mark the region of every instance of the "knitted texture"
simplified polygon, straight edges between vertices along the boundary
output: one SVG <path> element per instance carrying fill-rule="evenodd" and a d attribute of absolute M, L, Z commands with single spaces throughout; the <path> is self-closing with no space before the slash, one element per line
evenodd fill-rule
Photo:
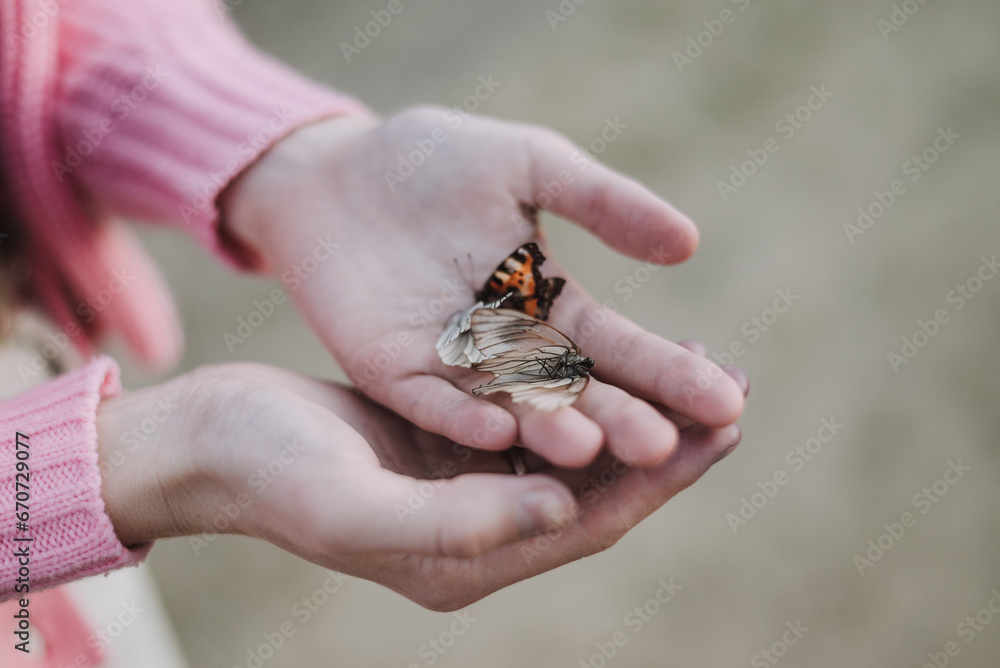
<path fill-rule="evenodd" d="M 0 0 L 0 168 L 11 203 L 26 233 L 35 291 L 60 327 L 86 352 L 94 339 L 110 329 L 119 332 L 144 361 L 166 367 L 180 355 L 180 330 L 168 291 L 146 255 L 121 226 L 108 224 L 110 216 L 131 216 L 181 227 L 233 265 L 252 270 L 255 257 L 220 232 L 216 195 L 276 141 L 301 125 L 337 115 L 365 113 L 362 104 L 312 83 L 252 48 L 236 31 L 212 0 Z M 130 277 L 126 289 L 117 291 L 122 276 Z"/>
<path fill-rule="evenodd" d="M 0 527 L 0 600 L 25 596 L 15 591 L 20 565 L 14 551 L 26 545 L 29 551 L 30 593 L 75 579 L 138 563 L 149 553 L 152 543 L 127 548 L 118 540 L 101 498 L 97 451 L 96 411 L 100 400 L 121 393 L 118 365 L 109 357 L 99 357 L 83 368 L 38 386 L 0 404 L 0 513 L 4 513 Z M 28 462 L 28 531 L 19 530 L 15 524 L 16 466 L 18 461 Z M 17 460 L 17 432 L 27 436 L 28 460 Z M 32 541 L 14 541 L 15 537 L 30 537 Z"/>

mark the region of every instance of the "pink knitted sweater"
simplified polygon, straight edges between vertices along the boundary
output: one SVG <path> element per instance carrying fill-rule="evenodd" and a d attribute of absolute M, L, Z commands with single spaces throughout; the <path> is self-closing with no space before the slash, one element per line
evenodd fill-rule
<path fill-rule="evenodd" d="M 86 352 L 99 334 L 116 330 L 145 361 L 164 367 L 177 359 L 180 351 L 180 331 L 169 295 L 154 267 L 115 216 L 129 216 L 167 224 L 186 230 L 226 261 L 248 270 L 256 266 L 253 255 L 220 232 L 216 195 L 270 145 L 299 126 L 333 115 L 366 113 L 359 102 L 316 85 L 250 47 L 227 20 L 224 4 L 210 0 L 0 0 L 0 174 L 9 202 L 25 232 L 34 289 L 61 331 Z M 120 392 L 117 365 L 101 357 L 84 368 L 0 404 L 0 600 L 17 597 L 19 563 L 15 550 L 29 546 L 31 591 L 140 561 L 150 546 L 124 547 L 117 539 L 101 502 L 96 450 L 95 412 L 100 398 Z M 14 521 L 18 451 L 30 451 L 28 531 L 19 530 Z M 107 303 L 95 299 L 126 274 L 130 285 Z"/>

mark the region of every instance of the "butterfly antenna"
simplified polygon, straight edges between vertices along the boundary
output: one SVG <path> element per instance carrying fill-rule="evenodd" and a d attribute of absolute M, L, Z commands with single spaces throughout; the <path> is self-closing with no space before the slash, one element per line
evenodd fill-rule
<path fill-rule="evenodd" d="M 475 290 L 474 283 L 475 272 L 473 260 L 470 252 L 467 252 L 466 255 L 468 264 L 469 272 L 469 279 L 470 279 L 468 283 L 471 289 Z"/>
<path fill-rule="evenodd" d="M 474 271 L 471 253 L 466 253 L 469 267 L 468 275 L 462 268 L 457 258 L 452 259 L 459 277 L 467 287 L 474 292 L 475 292 L 474 284 L 472 278 L 474 275 Z"/>

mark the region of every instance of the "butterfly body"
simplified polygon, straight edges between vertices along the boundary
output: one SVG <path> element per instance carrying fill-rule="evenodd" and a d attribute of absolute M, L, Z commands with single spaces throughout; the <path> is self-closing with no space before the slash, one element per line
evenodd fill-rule
<path fill-rule="evenodd" d="M 438 340 L 436 346 L 440 358 L 445 365 L 470 367 L 485 358 L 475 346 L 470 331 L 472 314 L 479 309 L 495 309 L 501 306 L 519 311 L 543 320 L 547 319 L 551 307 L 565 285 L 565 280 L 561 278 L 542 278 L 540 267 L 546 260 L 536 242 L 530 242 L 516 249 L 496 267 L 481 289 L 475 293 L 476 304 L 452 316 Z"/>

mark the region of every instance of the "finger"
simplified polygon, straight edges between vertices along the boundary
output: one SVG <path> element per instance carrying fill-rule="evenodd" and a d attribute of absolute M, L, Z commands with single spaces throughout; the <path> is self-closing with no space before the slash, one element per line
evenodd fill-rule
<path fill-rule="evenodd" d="M 517 423 L 512 415 L 498 406 L 461 391 L 445 380 L 429 375 L 414 375 L 378 384 L 367 384 L 365 388 L 370 396 L 426 431 L 442 435 L 458 443 L 483 450 L 498 451 L 510 447 L 517 438 Z M 246 377 L 256 377 L 273 384 L 278 384 L 311 401 L 338 413 L 341 400 L 330 383 L 264 365 L 244 364 L 242 372 Z"/>
<path fill-rule="evenodd" d="M 735 365 L 721 365 L 721 369 L 731 378 L 735 381 L 743 394 L 744 398 L 748 396 L 750 388 L 749 378 L 745 371 L 740 367 Z"/>
<path fill-rule="evenodd" d="M 707 355 L 707 350 L 701 342 L 693 340 L 683 340 L 678 342 L 678 345 L 697 355 L 704 357 Z"/>
<path fill-rule="evenodd" d="M 599 454 L 605 437 L 600 425 L 574 407 L 565 408 L 549 413 L 539 411 L 528 406 L 511 405 L 510 409 L 517 418 L 519 425 L 519 444 L 557 466 L 575 468 L 586 466 Z"/>
<path fill-rule="evenodd" d="M 585 154 L 563 137 L 546 130 L 536 130 L 528 135 L 527 143 L 532 175 L 530 202 L 579 224 L 592 232 L 610 246 L 628 255 L 660 264 L 676 264 L 689 258 L 698 244 L 698 233 L 694 223 L 672 206 L 635 181 L 606 167 Z"/>
<path fill-rule="evenodd" d="M 682 429 L 694 423 L 694 421 L 687 417 L 660 404 L 653 404 L 654 408 L 665 417 L 670 420 L 676 425 L 678 429 Z M 677 342 L 678 345 L 695 354 L 703 357 L 707 357 L 707 350 L 701 342 L 693 340 L 682 340 Z"/>
<path fill-rule="evenodd" d="M 678 428 L 647 402 L 637 399 L 620 389 L 593 379 L 574 406 L 596 422 L 604 432 L 606 445 L 612 454 L 627 465 L 645 467 L 654 465 L 664 460 L 678 445 Z"/>
<path fill-rule="evenodd" d="M 467 575 L 446 583 L 436 582 L 437 587 L 445 586 L 446 590 L 435 592 L 436 609 L 456 609 L 510 584 L 544 572 L 610 547 L 628 530 L 681 491 L 692 484 L 714 464 L 731 451 L 740 440 L 739 428 L 732 426 L 716 429 L 697 426 L 682 431 L 680 446 L 667 460 L 652 469 L 627 469 L 617 484 L 610 485 L 607 492 L 591 503 L 585 499 L 580 508 L 578 520 L 565 528 L 547 531 L 545 535 L 515 542 L 483 555 L 471 562 L 461 562 L 459 571 Z M 405 595 L 412 595 L 413 582 L 400 582 L 393 587 Z"/>
<path fill-rule="evenodd" d="M 449 382 L 436 376 L 421 374 L 393 380 L 371 388 L 371 396 L 426 431 L 442 435 L 460 444 L 479 449 L 495 451 L 506 449 L 515 443 L 518 431 L 517 421 L 511 413 L 486 400 L 475 397 L 457 388 Z"/>
<path fill-rule="evenodd" d="M 556 466 L 574 468 L 586 466 L 598 455 L 605 441 L 605 436 L 600 426 L 594 420 L 580 412 L 575 405 L 550 412 L 541 411 L 526 403 L 514 404 L 507 393 L 499 392 L 487 396 L 487 400 L 495 403 L 515 418 L 518 425 L 517 444 L 537 454 Z M 472 374 L 455 382 L 470 395 L 474 389 L 490 382 L 494 377 L 488 372 Z"/>
<path fill-rule="evenodd" d="M 728 375 L 736 381 L 743 393 L 744 399 L 749 394 L 749 379 L 746 373 L 741 367 L 734 365 L 720 365 L 720 367 Z M 678 342 L 678 345 L 702 357 L 707 357 L 707 350 L 701 342 L 693 340 L 683 340 Z"/>
<path fill-rule="evenodd" d="M 579 411 L 575 406 L 563 408 L 552 412 L 544 412 L 536 409 L 527 404 L 514 404 L 506 393 L 491 394 L 488 400 L 495 402 L 516 419 L 518 426 L 517 443 L 557 466 L 575 468 L 586 466 L 598 455 L 605 439 L 602 429 L 596 422 Z M 474 378 L 459 384 L 469 392 L 487 382 L 489 374 L 480 374 Z"/>
<path fill-rule="evenodd" d="M 722 365 L 720 368 L 735 381 L 742 391 L 744 398 L 748 397 L 749 389 L 749 380 L 747 375 L 741 367 L 730 365 Z M 683 429 L 696 422 L 688 417 L 659 404 L 651 404 L 658 412 L 676 425 L 678 429 Z"/>
<path fill-rule="evenodd" d="M 560 559 L 572 554 L 583 556 L 609 547 L 630 529 L 681 491 L 695 482 L 712 466 L 731 452 L 740 440 L 740 429 L 734 425 L 718 429 L 696 425 L 683 430 L 679 446 L 671 456 L 655 467 L 643 469 L 628 468 L 616 483 L 604 485 L 606 492 L 591 501 L 585 498 L 581 501 L 580 514 L 577 522 L 564 531 L 564 535 L 553 541 L 553 556 L 545 555 L 552 568 L 560 563 Z"/>
<path fill-rule="evenodd" d="M 356 498 L 352 506 L 351 538 L 349 547 L 330 546 L 337 550 L 359 552 L 402 552 L 463 558 L 471 558 L 528 536 L 566 526 L 575 520 L 576 504 L 569 490 L 552 477 L 538 475 L 516 476 L 492 474 L 468 474 L 447 480 L 431 481 L 417 480 L 382 470 L 365 479 L 363 489 L 355 490 Z"/>
<path fill-rule="evenodd" d="M 635 483 L 636 495 L 647 495 L 647 500 L 655 500 L 658 494 L 658 489 L 667 486 L 674 490 L 674 495 L 697 481 L 707 470 L 730 454 L 741 441 L 742 433 L 738 425 L 730 425 L 720 428 L 713 428 L 698 424 L 684 428 L 684 447 L 678 450 L 677 454 L 646 474 L 643 481 Z M 637 521 L 643 519 L 633 511 L 633 516 Z M 613 498 L 609 498 L 610 504 L 617 501 Z"/>
<path fill-rule="evenodd" d="M 558 315 L 565 320 L 568 312 L 571 324 L 567 330 L 586 355 L 597 361 L 592 373 L 603 381 L 617 386 L 631 394 L 666 406 L 700 423 L 715 427 L 725 426 L 736 421 L 743 409 L 743 397 L 738 384 L 711 361 L 684 348 L 644 330 L 619 314 L 603 308 L 587 296 L 576 283 L 568 282 L 560 302 Z"/>

